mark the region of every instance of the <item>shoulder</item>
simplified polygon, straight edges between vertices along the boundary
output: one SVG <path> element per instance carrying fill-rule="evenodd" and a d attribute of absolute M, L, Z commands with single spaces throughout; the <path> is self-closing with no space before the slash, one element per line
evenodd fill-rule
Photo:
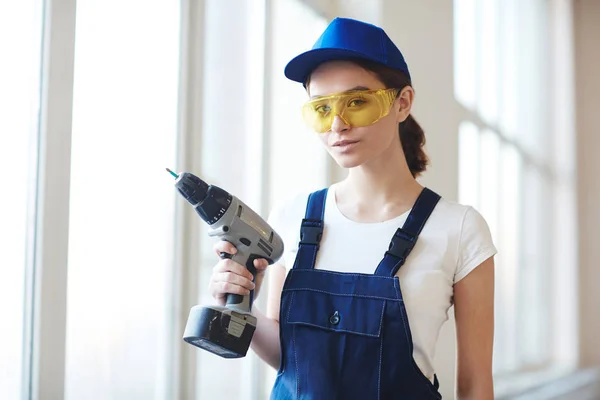
<path fill-rule="evenodd" d="M 463 242 L 473 236 L 483 236 L 492 238 L 489 226 L 485 218 L 477 209 L 472 206 L 446 200 L 442 198 L 439 203 L 438 208 L 439 218 L 447 221 L 452 222 L 459 236 L 459 240 Z"/>
<path fill-rule="evenodd" d="M 432 214 L 432 218 L 438 219 L 442 222 L 455 224 L 457 223 L 462 223 L 467 214 L 468 214 L 474 210 L 471 206 L 448 200 L 443 197 L 441 197 L 434 210 Z"/>
<path fill-rule="evenodd" d="M 436 232 L 436 234 L 458 239 L 460 237 L 465 225 L 470 226 L 473 219 L 483 219 L 476 209 L 471 206 L 448 200 L 442 197 L 438 202 L 424 227 L 424 231 Z"/>
<path fill-rule="evenodd" d="M 431 217 L 433 229 L 444 229 L 451 238 L 452 246 L 455 250 L 454 282 L 456 283 L 467 275 L 479 265 L 488 258 L 496 254 L 497 250 L 494 244 L 490 228 L 485 218 L 477 209 L 472 206 L 451 201 L 441 198 Z"/>
<path fill-rule="evenodd" d="M 465 230 L 480 230 L 489 231 L 486 220 L 478 210 L 472 206 L 448 200 L 442 197 L 439 201 L 432 213 L 431 219 L 438 229 L 442 223 L 446 228 L 446 230 L 460 234 Z"/>

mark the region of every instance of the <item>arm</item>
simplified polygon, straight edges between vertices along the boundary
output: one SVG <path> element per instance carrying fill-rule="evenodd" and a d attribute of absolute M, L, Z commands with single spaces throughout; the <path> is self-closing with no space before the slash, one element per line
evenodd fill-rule
<path fill-rule="evenodd" d="M 280 362 L 279 314 L 281 293 L 286 276 L 286 270 L 284 266 L 276 263 L 268 268 L 269 273 L 267 307 L 266 314 L 254 307 L 252 312 L 257 318 L 257 327 L 252 340 L 251 347 L 257 355 L 273 368 L 278 369 Z"/>
<path fill-rule="evenodd" d="M 493 399 L 492 361 L 494 322 L 494 258 L 489 258 L 476 268 L 467 276 L 455 284 L 454 295 L 457 339 L 457 391 L 456 398 L 462 400 L 471 399 L 484 400 Z"/>

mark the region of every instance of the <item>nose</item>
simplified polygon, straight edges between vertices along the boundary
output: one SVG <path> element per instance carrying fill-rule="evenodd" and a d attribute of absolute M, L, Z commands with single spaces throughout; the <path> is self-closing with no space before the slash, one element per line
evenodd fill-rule
<path fill-rule="evenodd" d="M 334 117 L 331 128 L 331 131 L 334 132 L 338 133 L 343 132 L 349 129 L 351 127 L 350 126 L 339 114 Z"/>

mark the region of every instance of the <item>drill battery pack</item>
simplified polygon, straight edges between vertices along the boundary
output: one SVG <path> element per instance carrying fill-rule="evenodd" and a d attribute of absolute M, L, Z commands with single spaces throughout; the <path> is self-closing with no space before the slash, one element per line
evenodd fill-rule
<path fill-rule="evenodd" d="M 256 327 L 256 318 L 250 314 L 241 314 L 226 307 L 212 306 L 196 306 L 191 308 L 184 334 L 183 340 L 190 344 L 203 349 L 224 358 L 238 358 L 245 357 L 246 355 Z"/>

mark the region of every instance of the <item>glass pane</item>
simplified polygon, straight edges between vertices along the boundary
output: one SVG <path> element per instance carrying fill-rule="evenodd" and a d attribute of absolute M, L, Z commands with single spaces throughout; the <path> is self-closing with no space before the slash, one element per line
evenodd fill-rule
<path fill-rule="evenodd" d="M 478 38 L 478 78 L 479 82 L 478 93 L 478 107 L 481 117 L 487 122 L 492 124 L 497 122 L 498 114 L 498 100 L 499 96 L 498 87 L 498 34 L 497 19 L 498 14 L 496 0 L 481 0 L 479 2 L 478 35 L 475 36 Z"/>
<path fill-rule="evenodd" d="M 20 399 L 24 364 L 23 355 L 28 352 L 24 347 L 24 324 L 29 316 L 25 300 L 29 293 L 25 290 L 28 247 L 33 243 L 27 239 L 33 236 L 28 224 L 33 221 L 29 213 L 34 200 L 36 149 L 38 124 L 40 60 L 42 29 L 42 1 L 23 0 L 15 2 L 0 2 L 0 52 L 2 59 L 0 66 L 0 141 L 0 167 L 3 188 L 0 211 L 0 314 L 2 321 L 0 332 L 0 391 L 2 399 Z"/>
<path fill-rule="evenodd" d="M 480 210 L 482 214 L 488 222 L 493 237 L 496 238 L 498 230 L 499 190 L 499 174 L 500 170 L 499 166 L 500 158 L 500 141 L 497 133 L 490 130 L 484 130 L 481 135 L 480 150 L 480 192 L 481 199 Z"/>
<path fill-rule="evenodd" d="M 475 0 L 454 0 L 454 88 L 456 99 L 466 107 L 472 110 L 476 109 L 475 108 L 477 98 L 476 59 L 476 4 Z"/>
<path fill-rule="evenodd" d="M 274 71 L 270 101 L 272 131 L 271 146 L 271 202 L 275 203 L 281 200 L 281 194 L 316 188 L 325 185 L 327 180 L 327 154 L 316 134 L 305 125 L 301 117 L 301 106 L 307 99 L 307 95 L 301 84 L 288 80 L 283 73 L 286 63 L 298 54 L 311 48 L 315 41 L 326 27 L 327 21 L 308 6 L 297 0 L 292 1 L 275 1 L 273 14 L 274 22 L 272 71 Z M 310 162 L 306 163 L 308 157 L 310 157 Z"/>
<path fill-rule="evenodd" d="M 550 152 L 547 124 L 545 122 L 549 114 L 547 105 L 553 96 L 549 87 L 550 81 L 548 77 L 548 53 L 545 49 L 552 45 L 547 40 L 548 34 L 545 22 L 547 11 L 547 1 L 542 0 L 519 2 L 518 9 L 519 19 L 519 64 L 517 65 L 519 73 L 519 94 L 520 100 L 519 105 L 520 117 L 518 124 L 520 129 L 518 140 L 521 147 L 538 161 L 544 160 Z"/>
<path fill-rule="evenodd" d="M 168 295 L 171 268 L 174 207 L 175 195 L 164 167 L 175 166 L 180 17 L 178 3 L 170 1 L 101 1 L 79 0 L 77 10 L 70 215 L 68 306 L 65 399 L 118 400 L 163 398 L 166 382 L 168 319 L 171 304 Z"/>
<path fill-rule="evenodd" d="M 498 123 L 503 132 L 504 136 L 511 138 L 515 136 L 518 130 L 518 123 L 520 96 L 520 88 L 518 78 L 519 52 L 517 51 L 518 41 L 521 37 L 518 33 L 518 18 L 516 4 L 518 0 L 503 0 L 502 5 L 499 9 L 499 28 L 502 33 L 499 48 L 499 62 L 501 66 L 499 73 L 499 81 L 502 83 L 498 89 L 500 92 L 500 116 Z"/>
<path fill-rule="evenodd" d="M 523 237 L 527 239 L 527 245 L 522 247 L 520 256 L 522 260 L 519 279 L 520 284 L 517 300 L 520 306 L 518 310 L 519 342 L 518 352 L 523 367 L 541 365 L 548 356 L 548 349 L 552 342 L 552 332 L 550 328 L 550 318 L 549 314 L 551 303 L 550 299 L 556 294 L 551 293 L 551 276 L 548 272 L 552 270 L 552 260 L 547 250 L 552 238 L 550 234 L 553 222 L 551 218 L 551 203 L 547 183 L 542 171 L 530 165 L 526 165 L 523 174 L 523 185 L 526 189 L 523 193 L 523 204 L 522 223 Z"/>
<path fill-rule="evenodd" d="M 496 257 L 496 273 L 497 279 L 496 300 L 496 326 L 495 369 L 496 373 L 514 371 L 518 366 L 518 351 L 517 346 L 519 342 L 518 321 L 517 317 L 521 299 L 518 298 L 520 257 L 522 239 L 521 234 L 521 193 L 522 159 L 518 151 L 512 146 L 503 146 L 500 155 L 500 180 L 499 229 L 497 246 L 502 249 Z"/>
<path fill-rule="evenodd" d="M 465 121 L 459 125 L 459 201 L 463 204 L 470 205 L 477 208 L 479 207 L 479 179 L 480 161 L 479 138 L 478 128 L 471 122 Z"/>

